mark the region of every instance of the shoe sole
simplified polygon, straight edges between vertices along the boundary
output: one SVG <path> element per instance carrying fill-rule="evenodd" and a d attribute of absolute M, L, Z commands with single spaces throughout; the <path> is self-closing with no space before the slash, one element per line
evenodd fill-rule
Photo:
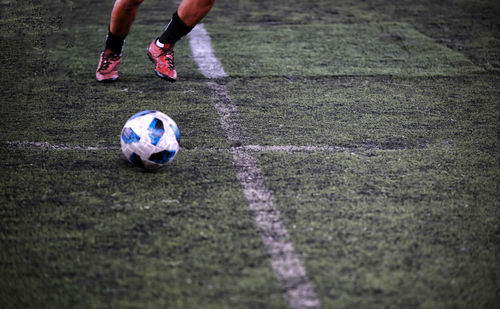
<path fill-rule="evenodd" d="M 102 79 L 100 80 L 96 78 L 97 81 L 101 83 L 110 83 L 115 81 L 119 78 L 117 77 L 113 78 L 105 79 Z"/>
<path fill-rule="evenodd" d="M 154 71 L 158 77 L 159 77 L 165 80 L 174 83 L 172 82 L 176 82 L 176 79 L 174 79 L 157 71 L 155 68 Z M 156 67 L 156 62 L 154 58 L 148 50 L 147 56 L 148 54 L 149 59 L 155 64 Z"/>

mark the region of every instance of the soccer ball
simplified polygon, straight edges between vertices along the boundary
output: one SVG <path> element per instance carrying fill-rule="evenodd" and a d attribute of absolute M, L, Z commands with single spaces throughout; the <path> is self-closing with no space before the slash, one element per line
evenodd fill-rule
<path fill-rule="evenodd" d="M 133 115 L 125 124 L 121 133 L 121 149 L 127 159 L 133 164 L 141 168 L 148 170 L 155 170 L 164 166 L 173 160 L 179 150 L 180 132 L 175 122 L 168 116 L 161 112 L 153 110 L 146 110 Z"/>

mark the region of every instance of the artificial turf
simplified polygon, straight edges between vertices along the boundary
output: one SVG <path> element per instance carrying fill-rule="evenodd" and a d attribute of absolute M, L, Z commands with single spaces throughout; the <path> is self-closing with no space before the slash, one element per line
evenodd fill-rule
<path fill-rule="evenodd" d="M 500 302 L 499 139 L 499 5 L 494 1 L 306 1 L 290 0 L 285 2 L 219 0 L 204 21 L 216 54 L 229 76 L 218 82 L 226 86 L 232 103 L 238 108 L 241 131 L 251 145 L 268 189 L 323 308 L 493 308 Z M 247 202 L 237 179 L 230 146 L 214 108 L 217 99 L 193 61 L 187 37 L 175 45 L 179 81 L 173 85 L 155 77 L 146 54 L 147 45 L 159 34 L 175 9 L 175 2 L 144 1 L 126 43 L 119 82 L 101 85 L 94 80 L 94 71 L 104 43 L 112 2 L 27 0 L 20 2 L 0 1 L 0 91 L 1 95 L 0 146 L 0 308 L 287 308 Z M 180 127 L 182 150 L 171 165 L 157 173 L 145 173 L 128 164 L 119 149 L 119 133 L 127 118 L 143 109 L 158 109 L 170 115 Z M 331 146 L 330 150 L 274 151 L 257 146 Z"/>

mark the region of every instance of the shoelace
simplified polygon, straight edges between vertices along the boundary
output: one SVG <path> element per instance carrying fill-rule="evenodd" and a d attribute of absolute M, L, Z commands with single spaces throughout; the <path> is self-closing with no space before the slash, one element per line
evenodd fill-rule
<path fill-rule="evenodd" d="M 173 49 L 169 48 L 163 49 L 165 48 L 161 48 L 162 52 L 159 54 L 159 58 L 160 57 L 164 56 L 166 59 L 170 70 L 174 70 L 175 69 L 174 58 L 174 53 Z"/>
<path fill-rule="evenodd" d="M 99 71 L 104 70 L 106 70 L 109 66 L 111 64 L 112 60 L 117 60 L 119 56 L 115 54 L 111 54 L 107 56 L 103 56 L 103 60 L 100 67 L 99 66 Z"/>

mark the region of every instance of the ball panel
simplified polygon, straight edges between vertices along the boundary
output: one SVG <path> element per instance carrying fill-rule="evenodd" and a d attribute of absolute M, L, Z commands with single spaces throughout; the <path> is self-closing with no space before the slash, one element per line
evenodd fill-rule
<path fill-rule="evenodd" d="M 144 168 L 144 164 L 140 156 L 135 153 L 132 153 L 130 157 L 129 156 L 129 161 L 135 165 L 141 168 Z"/>
<path fill-rule="evenodd" d="M 149 158 L 149 160 L 159 164 L 165 164 L 169 162 L 176 155 L 176 151 L 165 150 L 160 152 L 152 154 Z"/>
<path fill-rule="evenodd" d="M 179 144 L 180 141 L 180 132 L 176 124 L 174 123 L 170 123 L 169 125 L 170 127 L 174 133 L 176 139 Z"/>
<path fill-rule="evenodd" d="M 165 131 L 164 129 L 163 122 L 159 119 L 155 117 L 150 124 L 148 128 L 149 136 L 151 140 L 151 143 L 156 146 L 163 135 Z"/>
<path fill-rule="evenodd" d="M 137 142 L 140 140 L 140 136 L 136 133 L 134 132 L 132 128 L 128 127 L 124 127 L 126 128 L 123 128 L 121 137 L 123 142 L 126 144 L 129 144 Z"/>

